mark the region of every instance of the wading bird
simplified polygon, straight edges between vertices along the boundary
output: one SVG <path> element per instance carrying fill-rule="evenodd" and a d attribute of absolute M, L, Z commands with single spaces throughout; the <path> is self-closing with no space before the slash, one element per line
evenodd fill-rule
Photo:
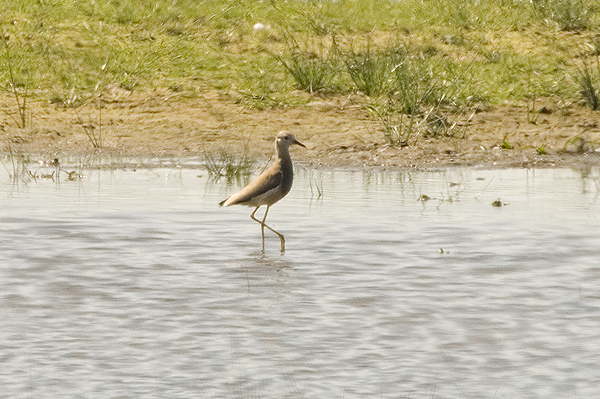
<path fill-rule="evenodd" d="M 285 252 L 285 240 L 283 235 L 272 228 L 265 224 L 266 218 L 270 207 L 284 197 L 290 191 L 293 181 L 293 168 L 291 158 L 289 154 L 289 147 L 295 144 L 306 148 L 305 145 L 299 142 L 295 139 L 294 135 L 286 132 L 280 132 L 277 136 L 275 141 L 276 153 L 276 158 L 272 165 L 241 190 L 218 204 L 221 206 L 228 206 L 237 204 L 249 206 L 255 208 L 250 215 L 252 219 L 261 224 L 262 240 L 262 249 L 264 252 L 264 228 L 266 227 L 280 237 L 281 251 Z M 266 209 L 262 221 L 255 218 L 255 213 L 262 205 L 266 205 Z"/>

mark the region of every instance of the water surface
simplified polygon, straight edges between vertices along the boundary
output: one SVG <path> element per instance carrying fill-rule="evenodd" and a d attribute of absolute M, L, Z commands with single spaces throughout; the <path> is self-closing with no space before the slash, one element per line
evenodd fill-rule
<path fill-rule="evenodd" d="M 146 168 L 79 168 L 74 180 L 39 178 L 39 172 L 51 173 L 53 167 L 41 165 L 36 179 L 10 179 L 8 172 L 0 176 L 0 375 L 1 397 L 14 398 L 252 398 L 489 398 L 596 397 L 600 383 L 600 170 L 498 170 L 452 169 L 432 172 L 298 169 L 292 193 L 270 210 L 268 223 L 287 237 L 287 252 L 280 254 L 278 237 L 267 232 L 266 251 L 260 251 L 260 227 L 248 217 L 251 209 L 242 207 L 219 208 L 217 204 L 240 187 L 233 183 L 209 181 L 205 171 L 192 163 L 181 169 L 172 164 Z M 498 198 L 504 207 L 491 206 Z"/>

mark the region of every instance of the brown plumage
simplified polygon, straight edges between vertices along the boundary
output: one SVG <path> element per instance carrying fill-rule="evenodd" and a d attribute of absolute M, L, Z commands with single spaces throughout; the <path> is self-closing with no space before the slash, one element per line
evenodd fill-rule
<path fill-rule="evenodd" d="M 289 153 L 289 147 L 294 144 L 306 147 L 302 143 L 298 142 L 293 135 L 285 132 L 280 132 L 275 140 L 276 152 L 276 158 L 272 165 L 241 190 L 220 203 L 221 206 L 228 206 L 237 204 L 255 207 L 249 217 L 261 224 L 262 238 L 262 248 L 264 251 L 264 228 L 266 227 L 279 236 L 281 245 L 281 251 L 285 251 L 285 241 L 284 236 L 265 224 L 266 219 L 270 206 L 282 199 L 290 191 L 293 181 L 293 168 L 291 159 Z M 267 206 L 262 222 L 253 216 L 261 205 Z"/>

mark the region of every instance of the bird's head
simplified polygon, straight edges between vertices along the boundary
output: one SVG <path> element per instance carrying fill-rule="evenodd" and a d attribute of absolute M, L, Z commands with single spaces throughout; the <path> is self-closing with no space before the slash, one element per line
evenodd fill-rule
<path fill-rule="evenodd" d="M 292 145 L 298 145 L 302 147 L 306 148 L 306 146 L 298 141 L 296 139 L 294 135 L 290 133 L 283 131 L 277 135 L 276 142 L 277 147 L 280 148 L 284 147 L 287 148 Z"/>

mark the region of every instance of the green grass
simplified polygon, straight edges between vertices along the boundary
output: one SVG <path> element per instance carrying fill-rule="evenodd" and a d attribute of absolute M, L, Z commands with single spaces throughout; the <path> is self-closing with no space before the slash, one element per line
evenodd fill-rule
<path fill-rule="evenodd" d="M 332 96 L 358 92 L 368 97 L 371 104 L 391 100 L 396 112 L 407 115 L 422 114 L 432 106 L 450 105 L 460 107 L 479 102 L 497 104 L 536 97 L 557 97 L 561 99 L 586 99 L 593 106 L 595 92 L 587 90 L 597 84 L 582 72 L 591 53 L 586 49 L 600 47 L 595 33 L 600 27 L 600 0 L 490 0 L 486 1 L 440 0 L 349 0 L 343 1 L 255 0 L 109 0 L 103 1 L 16 0 L 4 3 L 0 23 L 6 51 L 0 52 L 0 86 L 16 99 L 14 119 L 17 124 L 26 125 L 27 102 L 31 100 L 49 101 L 68 107 L 77 107 L 98 95 L 110 83 L 135 91 L 174 90 L 181 93 L 180 98 L 193 98 L 205 90 L 215 90 L 233 97 L 241 105 L 260 108 L 302 105 L 313 96 Z"/>
<path fill-rule="evenodd" d="M 339 75 L 339 54 L 334 35 L 329 44 L 322 40 L 299 44 L 292 35 L 286 34 L 286 49 L 280 53 L 272 53 L 273 57 L 280 63 L 294 80 L 297 88 L 311 94 L 319 92 L 324 93 L 332 93 L 339 90 L 333 83 L 334 79 Z"/>
<path fill-rule="evenodd" d="M 555 23 L 563 30 L 577 31 L 591 29 L 593 22 L 594 14 L 598 12 L 598 6 L 597 2 L 586 0 L 538 0 L 531 3 L 542 18 L 546 18 Z"/>
<path fill-rule="evenodd" d="M 367 83 L 369 73 L 382 83 L 378 75 L 390 73 L 382 63 L 396 61 L 390 53 L 382 58 L 391 45 L 410 49 L 412 56 L 425 54 L 438 62 L 475 63 L 472 73 L 490 101 L 518 98 L 524 94 L 515 86 L 528 75 L 527 65 L 535 65 L 540 71 L 540 83 L 550 95 L 574 95 L 578 90 L 560 83 L 565 72 L 577 67 L 576 60 L 569 62 L 567 57 L 587 42 L 587 36 L 574 37 L 566 31 L 591 32 L 599 27 L 597 12 L 598 2 L 579 0 L 543 0 L 532 2 L 501 0 L 483 2 L 450 0 L 434 1 L 372 1 L 358 0 L 341 2 L 265 1 L 201 1 L 183 0 L 74 2 L 18 0 L 5 4 L 0 23 L 10 45 L 15 81 L 32 88 L 43 98 L 67 92 L 74 88 L 76 92 L 94 92 L 109 83 L 118 83 L 129 89 L 144 90 L 173 87 L 190 88 L 201 85 L 224 90 L 239 90 L 261 96 L 286 97 L 297 88 L 314 92 L 330 86 L 340 92 L 359 90 L 373 96 L 386 90 L 386 85 L 371 87 Z M 292 41 L 307 43 L 323 43 L 325 38 L 333 35 L 339 39 L 339 51 L 345 54 L 350 80 L 343 68 L 324 68 L 331 61 L 325 54 L 291 46 Z M 313 82 L 303 82 L 293 71 L 303 70 Z M 3 68 L 0 77 L 4 83 L 9 80 L 7 68 Z M 259 22 L 267 28 L 257 31 L 252 27 Z M 516 41 L 507 41 L 504 33 L 510 33 Z M 264 50 L 278 55 L 277 59 L 268 56 Z M 6 66 L 7 58 L 3 53 L 0 62 Z M 370 55 L 380 57 L 374 63 Z"/>
<path fill-rule="evenodd" d="M 510 150 L 515 148 L 514 147 L 509 141 L 508 142 L 506 136 L 503 140 L 502 145 L 501 143 L 501 148 Z"/>
<path fill-rule="evenodd" d="M 28 126 L 30 119 L 30 115 L 27 102 L 28 100 L 28 83 L 23 84 L 16 81 L 13 70 L 13 60 L 10 47 L 8 43 L 8 36 L 4 35 L 0 38 L 4 46 L 5 51 L 6 67 L 8 74 L 8 81 L 6 84 L 7 91 L 10 92 L 14 100 L 16 108 L 16 112 L 5 111 L 18 127 L 23 129 Z"/>
<path fill-rule="evenodd" d="M 393 91 L 393 74 L 396 66 L 400 64 L 405 57 L 399 52 L 391 51 L 387 49 L 380 50 L 374 49 L 372 43 L 367 43 L 365 50 L 356 51 L 350 50 L 344 56 L 344 61 L 347 68 L 347 72 L 355 86 L 356 90 L 361 92 L 368 96 L 373 97 L 384 95 Z"/>
<path fill-rule="evenodd" d="M 594 66 L 585 63 L 581 71 L 577 76 L 577 81 L 580 88 L 581 95 L 592 110 L 596 110 L 600 109 L 600 58 L 597 54 Z"/>
<path fill-rule="evenodd" d="M 224 150 L 221 153 L 219 159 L 205 152 L 205 166 L 212 180 L 216 181 L 223 177 L 229 182 L 236 180 L 240 181 L 241 179 L 249 177 L 255 162 L 255 160 L 246 153 L 240 156 L 231 155 Z"/>

